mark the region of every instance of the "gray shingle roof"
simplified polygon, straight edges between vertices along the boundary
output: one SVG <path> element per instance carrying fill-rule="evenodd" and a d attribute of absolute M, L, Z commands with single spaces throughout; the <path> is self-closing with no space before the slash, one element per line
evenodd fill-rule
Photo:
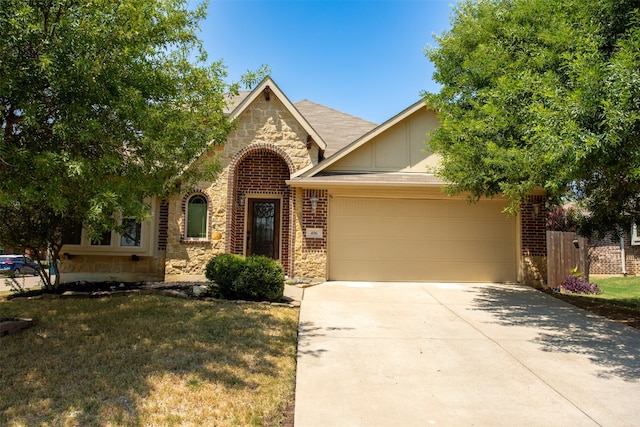
<path fill-rule="evenodd" d="M 227 94 L 225 95 L 227 99 L 227 105 L 225 106 L 224 113 L 228 115 L 252 92 L 250 91 L 239 91 L 237 95 L 233 95 Z"/>
<path fill-rule="evenodd" d="M 339 111 L 307 100 L 297 102 L 293 104 L 326 143 L 325 158 L 330 156 L 342 148 L 360 137 L 375 128 L 377 124 Z"/>

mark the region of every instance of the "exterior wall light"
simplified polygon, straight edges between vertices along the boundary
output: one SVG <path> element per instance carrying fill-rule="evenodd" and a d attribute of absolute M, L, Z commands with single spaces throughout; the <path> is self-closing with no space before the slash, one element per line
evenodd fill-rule
<path fill-rule="evenodd" d="M 537 218 L 539 216 L 540 210 L 540 203 L 533 203 L 532 206 L 532 216 L 533 218 Z"/>
<path fill-rule="evenodd" d="M 244 192 L 240 191 L 238 193 L 237 200 L 237 204 L 239 207 L 243 207 L 245 202 L 245 196 Z"/>
<path fill-rule="evenodd" d="M 309 198 L 309 199 L 311 206 L 311 213 L 316 213 L 318 198 L 318 197 L 314 195 Z"/>

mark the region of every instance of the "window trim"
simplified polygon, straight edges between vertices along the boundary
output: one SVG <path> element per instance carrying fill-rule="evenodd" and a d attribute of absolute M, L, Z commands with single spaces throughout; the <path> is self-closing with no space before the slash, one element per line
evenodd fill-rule
<path fill-rule="evenodd" d="M 157 232 L 159 224 L 158 216 L 159 202 L 155 197 L 151 202 L 150 220 L 140 222 L 140 246 L 127 246 L 121 245 L 121 234 L 111 230 L 111 237 L 108 245 L 91 244 L 86 228 L 82 227 L 80 240 L 80 244 L 71 244 L 67 243 L 63 244 L 60 252 L 75 255 L 98 255 L 129 256 L 133 255 L 142 256 L 153 256 L 156 254 Z M 123 217 L 120 215 L 116 215 L 117 221 L 121 223 L 126 219 L 130 219 L 133 217 Z"/>
<path fill-rule="evenodd" d="M 183 217 L 184 221 L 183 228 L 183 241 L 190 242 L 205 242 L 209 241 L 209 235 L 210 215 L 209 213 L 211 204 L 209 198 L 204 192 L 198 191 L 186 195 L 184 199 L 183 212 Z M 191 200 L 196 197 L 201 197 L 205 202 L 206 207 L 205 214 L 204 237 L 188 237 L 189 205 Z"/>
<path fill-rule="evenodd" d="M 637 224 L 635 222 L 632 226 L 630 237 L 630 243 L 632 246 L 636 246 L 640 245 L 640 235 Z"/>
<path fill-rule="evenodd" d="M 136 222 L 133 223 L 136 229 L 136 236 L 131 236 L 134 237 L 133 244 L 129 245 L 130 244 L 123 244 L 123 239 L 131 240 L 129 235 L 119 234 L 119 239 L 118 241 L 119 247 L 126 248 L 139 248 L 142 244 L 144 236 L 143 231 L 142 222 L 137 221 L 134 217 L 123 217 L 121 220 L 122 226 L 125 227 L 125 221 L 128 222 L 132 220 Z"/>

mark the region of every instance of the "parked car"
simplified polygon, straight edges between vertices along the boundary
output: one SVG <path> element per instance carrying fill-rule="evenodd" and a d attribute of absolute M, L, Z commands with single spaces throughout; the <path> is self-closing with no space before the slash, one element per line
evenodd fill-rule
<path fill-rule="evenodd" d="M 19 255 L 2 255 L 0 258 L 0 273 L 9 274 L 9 275 L 18 276 L 21 274 L 30 274 L 37 275 L 39 267 L 37 263 L 27 256 Z"/>

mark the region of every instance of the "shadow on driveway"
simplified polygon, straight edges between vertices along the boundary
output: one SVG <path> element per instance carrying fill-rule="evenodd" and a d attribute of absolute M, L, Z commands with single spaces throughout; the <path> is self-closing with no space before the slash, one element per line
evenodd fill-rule
<path fill-rule="evenodd" d="M 514 326 L 536 328 L 539 332 L 533 341 L 541 346 L 542 351 L 580 354 L 588 356 L 589 360 L 602 368 L 598 375 L 604 378 L 617 376 L 627 381 L 635 381 L 640 379 L 640 344 L 638 331 L 633 328 L 617 323 L 583 310 L 538 291 L 511 287 L 492 286 L 482 289 L 473 300 L 472 309 L 491 313 L 496 322 L 504 326 Z"/>

